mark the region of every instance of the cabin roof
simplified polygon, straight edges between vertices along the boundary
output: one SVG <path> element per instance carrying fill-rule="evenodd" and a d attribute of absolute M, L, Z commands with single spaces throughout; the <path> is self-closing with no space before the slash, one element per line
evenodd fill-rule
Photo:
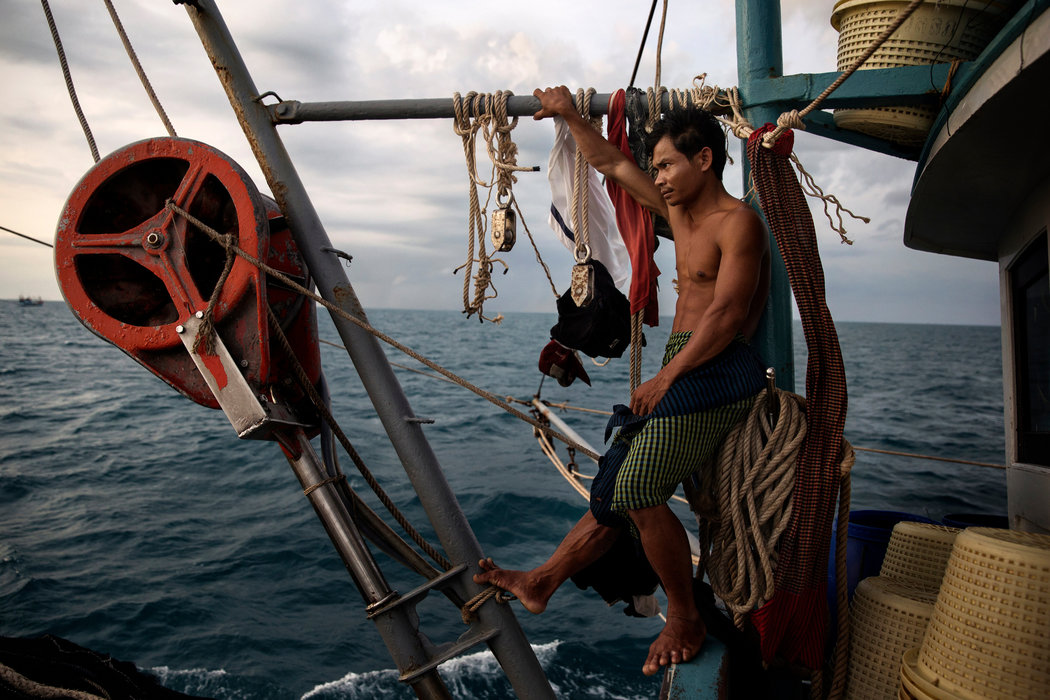
<path fill-rule="evenodd" d="M 948 104 L 932 130 L 923 156 L 920 160 L 905 223 L 904 242 L 909 248 L 978 259 L 997 260 L 999 239 L 1014 212 L 1037 184 L 1050 176 L 1049 96 L 1045 87 L 1050 85 L 1050 10 L 1046 10 L 1029 23 L 995 56 L 989 58 L 979 76 Z"/>

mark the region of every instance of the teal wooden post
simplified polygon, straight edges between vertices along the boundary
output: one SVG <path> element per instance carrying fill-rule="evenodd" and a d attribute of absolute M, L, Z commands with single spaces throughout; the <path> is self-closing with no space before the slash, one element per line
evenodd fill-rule
<path fill-rule="evenodd" d="M 779 0 L 736 0 L 736 17 L 738 81 L 741 92 L 747 94 L 749 85 L 783 75 L 782 57 L 781 18 Z M 795 374 L 793 357 L 791 292 L 784 264 L 771 234 L 770 245 L 772 253 L 772 269 L 770 295 L 766 310 L 752 342 L 767 364 L 775 369 L 777 384 L 781 389 L 795 391 Z M 745 110 L 745 116 L 756 127 L 776 120 L 780 112 L 774 107 L 763 105 Z M 746 153 L 746 144 L 741 146 L 744 192 L 749 189 L 750 169 Z"/>

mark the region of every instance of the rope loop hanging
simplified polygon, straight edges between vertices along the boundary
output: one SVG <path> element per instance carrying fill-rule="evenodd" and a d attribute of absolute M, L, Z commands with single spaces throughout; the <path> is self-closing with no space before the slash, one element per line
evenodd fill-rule
<path fill-rule="evenodd" d="M 575 237 L 574 257 L 577 264 L 585 264 L 591 261 L 591 253 L 589 233 L 589 198 L 587 185 L 589 166 L 578 144 L 575 150 L 573 185 L 573 195 L 571 207 L 571 215 Z M 600 131 L 602 124 L 601 117 L 591 117 L 591 101 L 596 92 L 594 88 L 580 89 L 575 93 L 575 106 L 580 115 L 596 130 Z"/>
<path fill-rule="evenodd" d="M 464 269 L 463 292 L 463 312 L 469 317 L 477 313 L 479 321 L 499 322 L 503 316 L 486 317 L 483 308 L 485 302 L 499 295 L 492 281 L 493 269 L 497 263 L 503 266 L 504 275 L 509 269 L 505 261 L 488 253 L 486 244 L 487 230 L 487 210 L 495 189 L 497 207 L 506 211 L 512 206 L 521 214 L 511 189 L 517 180 L 515 172 L 534 171 L 539 168 L 517 166 L 517 147 L 510 136 L 519 118 L 508 119 L 507 100 L 513 94 L 509 91 L 498 91 L 492 94 L 481 94 L 471 91 L 465 97 L 456 92 L 453 96 L 454 119 L 453 130 L 462 140 L 468 175 L 468 220 L 467 253 L 465 262 L 454 270 L 454 274 Z M 483 141 L 491 166 L 487 181 L 478 173 L 477 154 L 477 142 L 479 138 Z M 480 200 L 478 188 L 486 189 L 486 199 L 483 207 Z M 493 243 L 498 250 L 510 250 Z M 526 228 L 531 242 L 532 237 Z"/>

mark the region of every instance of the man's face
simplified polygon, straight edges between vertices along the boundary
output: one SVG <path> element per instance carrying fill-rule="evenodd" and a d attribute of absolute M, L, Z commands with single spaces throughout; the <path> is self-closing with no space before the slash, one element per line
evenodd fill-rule
<path fill-rule="evenodd" d="M 669 207 L 691 203 L 703 189 L 705 172 L 709 170 L 712 152 L 706 147 L 690 159 L 676 149 L 669 135 L 664 137 L 655 144 L 653 152 L 653 163 L 657 173 L 655 183 Z"/>

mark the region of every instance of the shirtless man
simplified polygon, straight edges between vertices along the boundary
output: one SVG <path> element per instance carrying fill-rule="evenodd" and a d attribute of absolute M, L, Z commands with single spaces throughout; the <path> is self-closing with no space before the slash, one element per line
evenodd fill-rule
<path fill-rule="evenodd" d="M 620 463 L 609 465 L 612 447 L 592 488 L 591 507 L 545 563 L 529 572 L 502 569 L 483 559 L 474 581 L 493 584 L 514 594 L 529 612 L 542 613 L 554 592 L 566 579 L 594 561 L 612 546 L 629 516 L 667 596 L 667 623 L 650 648 L 642 670 L 650 676 L 669 664 L 688 661 L 696 655 L 707 634 L 692 596 L 692 568 L 686 530 L 666 503 L 677 484 L 715 453 L 730 428 L 746 415 L 764 380 L 762 364 L 741 338 L 751 338 L 763 311 L 769 286 L 769 251 L 765 229 L 755 212 L 724 189 L 721 179 L 725 158 L 724 134 L 715 119 L 695 110 L 666 116 L 657 127 L 651 147 L 657 175 L 655 182 L 579 116 L 569 90 L 563 86 L 533 92 L 542 104 L 534 119 L 562 116 L 590 165 L 630 193 L 642 206 L 668 220 L 674 239 L 679 294 L 665 363 L 657 374 L 632 392 L 630 408 L 635 415 L 648 417 L 621 451 L 628 454 Z"/>

